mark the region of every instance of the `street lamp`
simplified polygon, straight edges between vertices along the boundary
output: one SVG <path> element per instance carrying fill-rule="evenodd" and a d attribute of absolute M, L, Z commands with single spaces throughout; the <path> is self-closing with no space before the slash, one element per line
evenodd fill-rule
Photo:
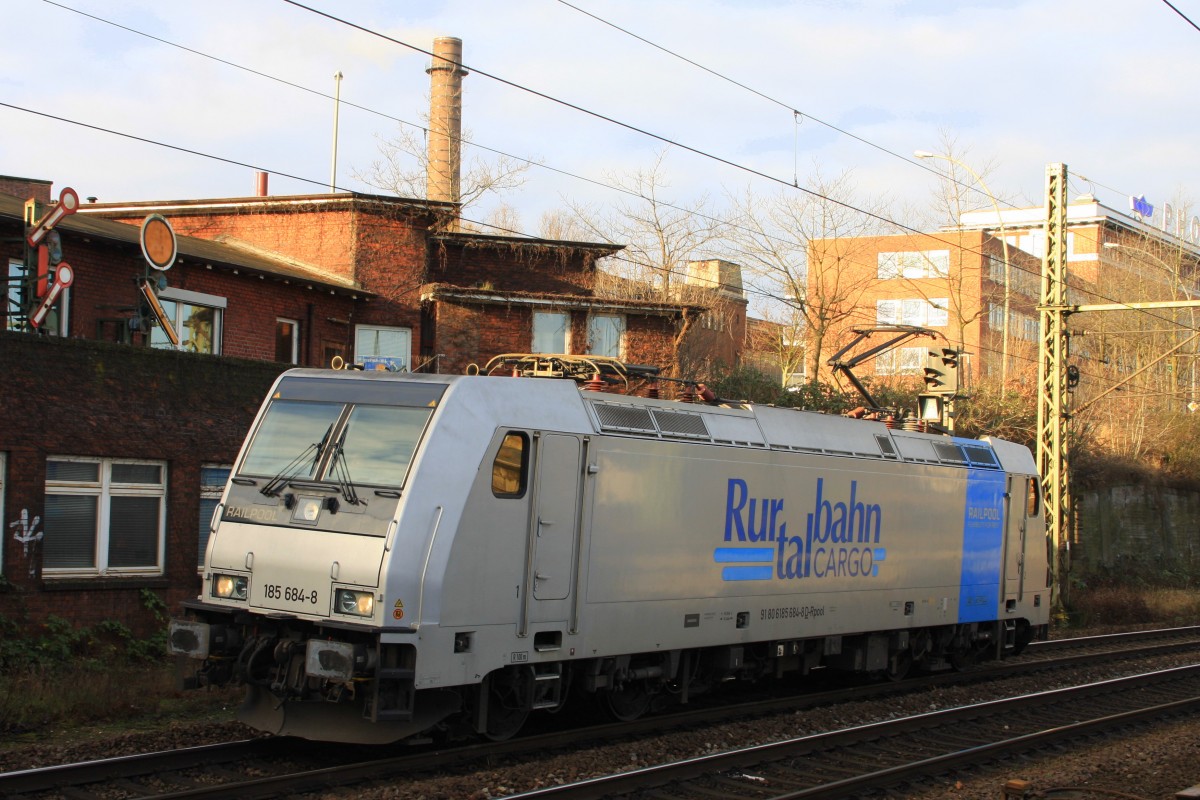
<path fill-rule="evenodd" d="M 951 156 L 923 150 L 915 150 L 914 157 L 921 159 L 942 159 L 960 167 L 972 175 L 989 197 L 996 212 L 1002 246 L 1004 267 L 1004 283 L 1003 306 L 1001 375 L 1001 389 L 1007 386 L 1007 366 L 1008 362 L 1011 270 L 1008 245 L 1001 212 L 997 199 L 985 182 L 981 175 L 965 163 Z"/>

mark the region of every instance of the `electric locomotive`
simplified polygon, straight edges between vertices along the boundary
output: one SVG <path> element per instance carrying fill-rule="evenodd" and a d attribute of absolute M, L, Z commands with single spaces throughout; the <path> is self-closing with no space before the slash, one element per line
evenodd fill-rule
<path fill-rule="evenodd" d="M 570 696 L 592 695 L 618 719 L 635 718 L 663 698 L 682 702 L 724 681 L 837 669 L 901 676 L 913 667 L 936 670 L 1014 654 L 1047 630 L 1050 595 L 1044 521 L 1034 460 L 1026 447 L 998 439 L 968 439 L 890 427 L 882 422 L 717 400 L 689 403 L 598 391 L 605 375 L 629 378 L 629 369 L 599 359 L 540 356 L 509 360 L 524 375 L 567 375 L 594 371 L 593 380 L 294 369 L 279 376 L 255 419 L 212 520 L 200 595 L 169 628 L 170 649 L 193 667 L 189 686 L 244 683 L 248 693 L 238 718 L 261 730 L 316 739 L 374 743 L 423 738 L 437 732 L 507 738 L 534 712 L 562 708 Z"/>

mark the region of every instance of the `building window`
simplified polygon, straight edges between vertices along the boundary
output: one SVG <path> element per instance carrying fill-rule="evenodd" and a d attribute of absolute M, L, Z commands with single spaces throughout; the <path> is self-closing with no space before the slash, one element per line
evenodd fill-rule
<path fill-rule="evenodd" d="M 931 327 L 943 327 L 949 324 L 948 306 L 949 304 L 948 298 L 932 298 L 927 302 L 925 310 L 926 318 L 925 325 Z"/>
<path fill-rule="evenodd" d="M 1009 244 L 1024 252 L 1040 258 L 1044 257 L 1046 249 L 1046 242 L 1044 230 L 1031 230 L 1014 234 L 1006 235 Z"/>
<path fill-rule="evenodd" d="M 699 322 L 702 328 L 720 332 L 725 330 L 726 322 L 724 315 L 716 310 L 709 310 L 704 312 L 700 315 Z"/>
<path fill-rule="evenodd" d="M 875 374 L 880 375 L 898 375 L 917 374 L 922 372 L 927 349 L 920 347 L 908 347 L 885 351 L 878 356 L 875 363 Z"/>
<path fill-rule="evenodd" d="M 949 250 L 931 250 L 929 251 L 881 252 L 877 255 L 878 278 L 882 280 L 901 278 L 913 279 L 930 278 L 946 278 L 949 274 Z"/>
<path fill-rule="evenodd" d="M 21 260 L 13 259 L 8 261 L 4 295 L 4 311 L 0 321 L 0 330 L 32 331 L 28 324 L 28 318 L 40 305 L 43 298 L 35 295 L 39 290 L 44 297 L 49 285 L 48 279 L 33 280 Z M 38 330 L 44 334 L 63 336 L 68 336 L 68 312 L 72 290 L 68 288 L 63 290 L 42 320 Z"/>
<path fill-rule="evenodd" d="M 411 353 L 411 330 L 407 328 L 361 325 L 356 325 L 354 362 L 370 368 L 381 366 L 389 370 L 404 371 L 409 369 Z"/>
<path fill-rule="evenodd" d="M 334 357 L 345 359 L 345 345 L 341 342 L 330 340 L 322 340 L 322 359 L 320 363 L 323 366 L 328 367 L 332 364 Z"/>
<path fill-rule="evenodd" d="M 604 356 L 616 359 L 621 358 L 625 326 L 625 317 L 621 315 L 597 315 L 589 316 L 588 326 L 589 354 Z"/>
<path fill-rule="evenodd" d="M 25 270 L 22 262 L 14 259 L 8 261 L 8 267 L 6 279 L 4 329 L 15 330 L 17 327 L 15 323 L 16 319 L 24 316 L 22 297 L 22 284 L 25 274 Z"/>
<path fill-rule="evenodd" d="M 66 457 L 50 457 L 47 461 L 43 554 L 43 573 L 106 575 L 115 573 L 161 574 L 164 545 L 166 463 Z"/>
<path fill-rule="evenodd" d="M 203 567 L 207 544 L 213 525 L 213 516 L 221 498 L 226 483 L 232 468 L 230 465 L 202 465 L 201 470 L 199 514 L 199 528 L 198 567 Z"/>
<path fill-rule="evenodd" d="M 276 323 L 276 337 L 275 360 L 280 363 L 299 364 L 299 323 L 293 319 L 277 318 Z"/>
<path fill-rule="evenodd" d="M 569 342 L 570 314 L 562 312 L 534 312 L 533 317 L 532 353 L 564 354 L 569 352 Z"/>
<path fill-rule="evenodd" d="M 225 298 L 184 290 L 167 288 L 157 294 L 166 316 L 172 324 L 179 339 L 178 350 L 215 355 L 221 353 L 222 318 L 227 302 Z M 174 348 L 168 336 L 160 327 L 151 328 L 151 346 L 166 349 Z"/>
<path fill-rule="evenodd" d="M 923 327 L 939 327 L 948 325 L 948 298 L 934 298 L 929 300 L 917 299 L 906 299 L 902 300 L 886 299 L 876 301 L 876 317 L 878 325 L 905 325 Z"/>

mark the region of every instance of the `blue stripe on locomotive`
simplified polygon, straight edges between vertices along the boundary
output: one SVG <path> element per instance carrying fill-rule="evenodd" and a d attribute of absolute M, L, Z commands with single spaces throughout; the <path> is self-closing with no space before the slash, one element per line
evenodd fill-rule
<path fill-rule="evenodd" d="M 722 569 L 722 581 L 761 580 L 770 580 L 773 576 L 773 564 L 775 552 L 773 548 L 727 548 L 717 547 L 714 552 L 714 562 L 722 563 L 768 562 L 766 565 L 752 566 L 727 566 Z"/>
<path fill-rule="evenodd" d="M 968 472 L 963 531 L 963 543 L 958 616 L 961 623 L 993 620 L 1000 602 L 1001 568 L 1003 555 L 1005 472 L 972 468 Z"/>

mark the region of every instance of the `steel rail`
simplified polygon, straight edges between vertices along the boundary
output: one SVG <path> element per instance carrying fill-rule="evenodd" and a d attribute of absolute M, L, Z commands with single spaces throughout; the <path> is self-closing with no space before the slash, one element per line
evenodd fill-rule
<path fill-rule="evenodd" d="M 892 682 L 886 682 L 740 703 L 652 716 L 630 722 L 598 725 L 524 737 L 506 742 L 477 744 L 451 749 L 420 749 L 401 755 L 257 780 L 256 796 L 278 796 L 287 792 L 282 786 L 333 785 L 419 770 L 423 772 L 528 751 L 554 749 L 591 742 L 602 742 L 727 721 L 731 715 L 747 718 L 853 701 L 868 701 L 925 689 L 1012 678 L 1036 672 L 1069 667 L 1077 663 L 1152 657 L 1200 646 L 1200 626 L 1047 641 L 1031 645 L 1025 658 L 994 665 Z M 45 792 L 66 786 L 79 787 L 123 778 L 128 789 L 128 779 L 186 769 L 256 759 L 287 757 L 291 760 L 304 760 L 303 750 L 312 753 L 333 746 L 280 737 L 233 742 L 0 774 L 0 796 Z M 230 797 L 231 783 L 201 787 L 158 796 L 175 798 L 217 796 Z M 1055 652 L 1074 649 L 1086 651 L 1076 655 L 1058 656 Z M 1120 648 L 1098 653 L 1094 649 L 1115 644 Z"/>
<path fill-rule="evenodd" d="M 939 728 L 952 728 L 951 739 L 969 736 L 961 731 L 964 720 L 1012 721 L 1015 715 L 1033 708 L 1043 715 L 1053 705 L 1067 706 L 1062 715 L 1077 718 L 1086 711 L 1082 703 L 1120 693 L 1125 701 L 1133 702 L 1131 688 L 1166 688 L 1173 683 L 1186 696 L 1163 702 L 1152 702 L 1127 711 L 1104 713 L 1078 722 L 1056 723 L 1033 732 L 982 742 L 977 741 L 939 753 L 769 796 L 769 800 L 831 800 L 943 772 L 947 769 L 1014 752 L 1026 752 L 1045 742 L 1062 740 L 1133 723 L 1200 709 L 1200 664 L 1178 668 L 939 711 L 720 753 L 598 778 L 510 795 L 505 800 L 610 800 L 668 786 L 681 790 L 692 781 L 718 781 L 729 799 L 737 798 L 738 778 L 743 779 L 744 797 L 765 798 L 760 782 L 773 783 L 778 779 L 737 772 L 751 767 L 762 773 L 767 765 L 816 757 L 832 762 L 837 751 L 885 740 L 912 747 L 913 733 L 921 731 L 923 744 Z M 787 774 L 818 775 L 821 764 L 789 767 Z"/>

